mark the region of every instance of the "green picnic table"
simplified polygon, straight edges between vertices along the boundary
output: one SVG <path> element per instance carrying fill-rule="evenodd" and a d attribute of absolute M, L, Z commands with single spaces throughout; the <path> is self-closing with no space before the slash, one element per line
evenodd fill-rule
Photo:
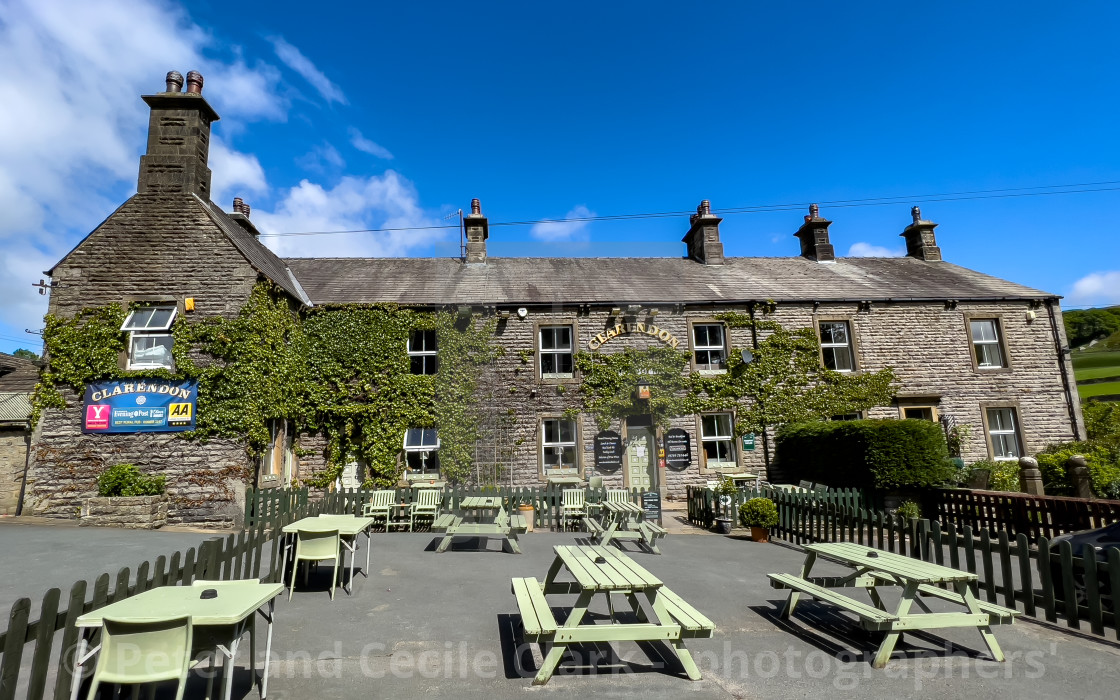
<path fill-rule="evenodd" d="M 507 514 L 504 505 L 504 499 L 500 497 L 490 497 L 474 496 L 463 498 L 459 505 L 459 514 L 447 513 L 436 518 L 432 525 L 432 532 L 443 532 L 444 536 L 436 549 L 436 553 L 443 553 L 449 548 L 454 537 L 469 535 L 482 536 L 495 535 L 504 537 L 514 553 L 521 554 L 517 538 L 518 534 L 526 531 L 527 525 L 525 517 L 519 514 Z"/>
<path fill-rule="evenodd" d="M 772 587 L 791 590 L 781 616 L 790 617 L 801 593 L 832 604 L 858 616 L 864 629 L 886 632 L 872 663 L 874 668 L 884 668 L 897 642 L 905 631 L 958 627 L 976 627 L 997 662 L 1005 658 L 989 626 L 1012 623 L 1020 611 L 976 600 L 969 584 L 976 581 L 978 575 L 853 543 L 805 544 L 807 555 L 800 574 L 768 574 Z M 819 554 L 855 568 L 855 572 L 847 576 L 810 578 L 809 574 Z M 932 612 L 920 596 L 933 597 L 963 606 L 967 612 Z M 883 587 L 902 587 L 900 602 L 893 612 L 887 610 L 879 593 Z M 873 604 L 868 605 L 841 593 L 837 589 L 854 587 L 866 589 Z M 925 612 L 916 614 L 910 611 L 915 604 Z M 940 587 L 947 584 L 952 590 Z"/>
<path fill-rule="evenodd" d="M 358 535 L 364 532 L 367 536 L 366 563 L 361 573 L 367 578 L 370 564 L 371 538 L 371 530 L 375 522 L 373 517 L 348 515 L 325 514 L 320 516 L 302 518 L 282 528 L 282 532 L 287 541 L 281 546 L 283 550 L 281 576 L 285 574 L 289 551 L 291 547 L 290 536 L 295 534 L 299 529 L 338 529 L 342 546 L 350 553 L 349 570 L 349 589 L 343 586 L 348 595 L 352 594 L 352 588 L 354 573 L 354 564 Z"/>
<path fill-rule="evenodd" d="M 75 623 L 79 630 L 79 640 L 74 654 L 74 670 L 70 691 L 71 700 L 77 698 L 83 675 L 83 666 L 92 656 L 100 651 L 100 645 L 91 649 L 86 635 L 101 627 L 105 618 L 118 621 L 141 623 L 175 617 L 190 617 L 195 629 L 210 626 L 230 628 L 228 648 L 218 647 L 227 660 L 223 665 L 223 697 L 227 700 L 231 697 L 233 660 L 236 656 L 240 640 L 254 613 L 259 611 L 268 623 L 263 673 L 260 683 L 260 698 L 266 698 L 273 625 L 274 599 L 285 590 L 282 583 L 261 583 L 255 582 L 237 582 L 238 585 L 214 585 L 219 594 L 215 598 L 201 599 L 204 588 L 197 586 L 167 586 L 155 588 L 79 616 Z M 261 608 L 267 605 L 267 613 Z"/>
<path fill-rule="evenodd" d="M 702 676 L 685 644 L 685 638 L 711 638 L 715 628 L 711 621 L 669 589 L 655 576 L 621 552 L 601 546 L 575 545 L 558 545 L 553 548 L 556 556 L 542 583 L 533 578 L 512 578 L 512 588 L 521 616 L 526 641 L 541 644 L 544 660 L 534 680 L 535 685 L 544 684 L 551 678 L 568 645 L 628 641 L 638 642 L 667 641 L 671 646 L 690 680 L 699 680 Z M 596 594 L 605 594 L 610 616 L 610 624 L 583 624 L 589 605 Z M 562 624 L 557 623 L 547 596 L 578 595 L 577 600 Z M 615 593 L 624 596 L 637 622 L 617 622 L 612 597 Z M 565 569 L 575 581 L 557 580 Z"/>
<path fill-rule="evenodd" d="M 642 507 L 630 501 L 614 500 L 608 499 L 600 504 L 602 521 L 589 517 L 584 519 L 585 528 L 591 533 L 591 539 L 594 543 L 605 546 L 613 542 L 620 547 L 623 540 L 637 541 L 654 554 L 662 554 L 656 544 L 657 539 L 666 535 L 667 531 L 662 527 L 650 521 L 642 521 Z"/>

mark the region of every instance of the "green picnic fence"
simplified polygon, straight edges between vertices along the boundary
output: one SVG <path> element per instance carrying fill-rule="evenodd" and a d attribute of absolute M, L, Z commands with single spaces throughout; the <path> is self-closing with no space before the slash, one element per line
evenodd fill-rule
<path fill-rule="evenodd" d="M 323 513 L 361 514 L 362 504 L 370 501 L 375 488 L 344 489 L 316 494 L 310 494 L 307 488 L 295 489 L 279 489 L 247 490 L 245 501 L 245 527 L 254 527 L 258 520 L 304 507 L 310 502 L 318 503 Z M 512 510 L 523 504 L 534 506 L 534 528 L 561 530 L 560 511 L 564 490 L 572 487 L 486 487 L 448 486 L 443 488 L 444 496 L 443 509 L 457 510 L 463 498 L 480 496 L 506 498 L 508 508 Z M 395 489 L 395 503 L 411 503 L 417 491 L 426 488 L 422 483 L 414 487 Z M 589 502 L 606 500 L 606 489 L 584 489 Z M 642 490 L 633 488 L 629 492 L 631 501 L 640 505 Z"/>
<path fill-rule="evenodd" d="M 764 493 L 778 505 L 780 523 L 770 531 L 776 536 L 798 545 L 807 542 L 854 542 L 971 572 L 979 577 L 973 589 L 979 598 L 1021 611 L 1024 615 L 1054 623 L 1061 621 L 1071 628 L 1120 640 L 1120 618 L 1114 607 L 1120 599 L 1120 548 L 1111 547 L 1099 552 L 1090 544 L 1075 552 L 1067 540 L 1051 548 L 1051 537 L 998 530 L 907 518 L 895 514 L 832 502 L 815 494 L 802 494 L 771 490 Z M 708 527 L 723 507 L 709 489 L 688 487 L 688 518 L 695 524 Z M 743 490 L 731 501 L 735 504 L 760 493 L 754 490 Z"/>

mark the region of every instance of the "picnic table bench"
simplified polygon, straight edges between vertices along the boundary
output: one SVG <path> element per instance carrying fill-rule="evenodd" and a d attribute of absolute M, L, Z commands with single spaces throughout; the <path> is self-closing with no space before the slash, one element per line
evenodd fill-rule
<path fill-rule="evenodd" d="M 441 532 L 445 535 L 436 549 L 436 553 L 443 553 L 449 548 L 455 536 L 479 535 L 484 536 L 494 535 L 504 537 L 513 552 L 520 554 L 517 536 L 525 532 L 527 528 L 526 518 L 519 514 L 507 514 L 504 508 L 503 499 L 499 497 L 464 497 L 459 506 L 460 514 L 448 513 L 438 517 L 433 521 L 432 528 L 433 532 Z M 491 517 L 479 515 L 484 512 L 494 512 Z"/>
<path fill-rule="evenodd" d="M 666 529 L 650 521 L 641 520 L 643 511 L 640 506 L 630 501 L 608 500 L 602 503 L 602 522 L 590 516 L 584 517 L 583 522 L 585 528 L 591 535 L 591 542 L 605 546 L 613 542 L 620 547 L 621 540 L 634 540 L 656 555 L 661 553 L 655 542 L 669 533 Z"/>
<path fill-rule="evenodd" d="M 774 588 L 791 590 L 781 617 L 791 616 L 801 593 L 825 601 L 857 616 L 865 629 L 886 632 L 871 665 L 879 669 L 886 665 L 897 642 L 905 631 L 958 627 L 976 627 L 996 661 L 1004 661 L 1004 656 L 991 630 L 991 625 L 1011 624 L 1020 613 L 1016 610 L 976 600 L 969 585 L 978 577 L 974 574 L 853 543 L 806 544 L 807 555 L 800 574 L 773 573 L 768 576 Z M 829 557 L 854 568 L 854 574 L 838 577 L 810 577 L 809 573 L 818 555 Z M 882 587 L 901 586 L 903 590 L 898 606 L 893 612 L 887 610 L 878 592 Z M 932 612 L 920 596 L 933 597 L 965 607 L 967 612 Z M 865 588 L 871 599 L 871 605 L 855 600 L 837 589 Z M 914 603 L 925 612 L 916 614 L 909 612 Z M 952 585 L 953 591 L 942 588 L 939 584 Z"/>
<path fill-rule="evenodd" d="M 712 637 L 715 627 L 711 621 L 645 569 L 624 554 L 601 546 L 559 545 L 554 548 L 556 556 L 543 582 L 533 578 L 513 578 L 511 587 L 519 608 L 525 640 L 540 644 L 546 656 L 534 680 L 535 685 L 544 684 L 551 678 L 568 645 L 620 641 L 668 641 L 690 680 L 699 680 L 701 675 L 684 643 L 684 639 Z M 589 605 L 594 596 L 601 593 L 606 595 L 611 624 L 582 624 Z M 563 623 L 558 623 L 546 595 L 579 595 Z M 624 595 L 637 622 L 620 623 L 616 619 L 612 594 Z M 558 581 L 557 577 L 564 570 L 570 572 L 575 581 Z"/>

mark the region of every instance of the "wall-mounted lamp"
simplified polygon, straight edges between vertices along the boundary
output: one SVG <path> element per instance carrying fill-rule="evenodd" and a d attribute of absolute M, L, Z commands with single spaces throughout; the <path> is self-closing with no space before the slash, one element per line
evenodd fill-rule
<path fill-rule="evenodd" d="M 526 318 L 528 314 L 527 308 L 523 307 L 519 307 L 516 311 L 518 317 L 522 319 Z"/>
<path fill-rule="evenodd" d="M 660 310 L 656 308 L 653 308 L 648 311 L 648 315 L 652 317 L 652 316 L 656 316 L 660 314 Z"/>
<path fill-rule="evenodd" d="M 508 320 L 511 314 L 510 310 L 503 310 L 498 313 L 499 317 L 503 320 Z"/>
<path fill-rule="evenodd" d="M 647 380 L 643 379 L 640 379 L 637 384 L 637 395 L 639 399 L 644 400 L 650 399 L 650 386 Z"/>
<path fill-rule="evenodd" d="M 610 311 L 610 316 L 615 317 L 621 314 L 621 308 L 619 307 L 612 307 Z"/>

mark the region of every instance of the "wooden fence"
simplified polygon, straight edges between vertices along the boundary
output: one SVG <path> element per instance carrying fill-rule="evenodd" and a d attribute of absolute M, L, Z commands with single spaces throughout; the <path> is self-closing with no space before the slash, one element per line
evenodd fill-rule
<path fill-rule="evenodd" d="M 283 526 L 296 519 L 321 512 L 326 504 L 295 500 L 279 507 L 274 498 L 268 505 L 269 516 L 258 518 L 254 527 L 224 538 L 216 537 L 205 540 L 199 546 L 141 563 L 134 572 L 127 567 L 120 569 L 114 578 L 105 572 L 95 580 L 91 590 L 85 580 L 76 581 L 65 596 L 59 588 L 49 589 L 35 612 L 29 598 L 19 598 L 11 608 L 6 627 L 0 630 L 0 700 L 15 700 L 18 688 L 25 688 L 23 697 L 29 700 L 68 699 L 72 676 L 72 658 L 80 634 L 74 622 L 80 615 L 155 587 L 180 584 L 189 585 L 195 579 L 231 579 L 254 578 L 267 582 L 280 581 L 279 531 Z"/>
<path fill-rule="evenodd" d="M 307 489 L 281 489 L 247 490 L 245 504 L 245 527 L 254 527 L 260 518 L 272 517 L 278 512 L 282 513 L 305 507 L 310 502 L 319 503 L 324 512 L 360 514 L 363 504 L 369 502 L 375 489 L 345 489 L 312 495 Z M 443 509 L 456 510 L 464 497 L 476 496 L 499 497 L 506 499 L 508 508 L 514 509 L 523 504 L 533 505 L 534 509 L 534 528 L 562 530 L 559 513 L 565 487 L 475 487 L 449 486 L 443 489 L 444 494 Z M 425 487 L 420 487 L 395 489 L 395 503 L 412 503 L 417 491 Z M 606 489 L 584 489 L 589 502 L 606 499 Z M 633 488 L 629 493 L 631 501 L 640 505 L 642 490 Z"/>
<path fill-rule="evenodd" d="M 817 497 L 778 491 L 765 494 L 774 500 L 779 510 L 779 524 L 771 533 L 792 543 L 846 541 L 895 552 L 977 574 L 976 593 L 985 600 L 1020 610 L 1024 615 L 1053 622 L 1064 621 L 1069 627 L 1120 640 L 1120 617 L 1113 608 L 1120 599 L 1120 548 L 1111 547 L 1099 553 L 1089 544 L 1076 553 L 1067 540 L 1051 546 L 1051 538 L 1041 533 L 1033 541 L 1026 531 L 1012 534 L 1004 529 L 992 529 L 913 519 L 864 508 L 839 505 Z M 697 524 L 704 524 L 711 498 L 700 493 L 707 489 L 689 488 L 689 519 Z"/>
<path fill-rule="evenodd" d="M 936 515 L 936 519 L 944 525 L 952 523 L 959 529 L 967 525 L 976 530 L 1005 530 L 1017 534 L 1026 534 L 1032 543 L 1042 537 L 1051 538 L 1064 533 L 1097 528 L 1120 520 L 1120 501 L 1047 496 L 1033 496 L 1027 494 L 959 489 L 939 489 L 929 491 L 924 500 L 925 512 Z"/>
<path fill-rule="evenodd" d="M 865 493 L 858 489 L 833 489 L 825 493 L 809 493 L 791 492 L 765 487 L 761 489 L 752 486 L 748 486 L 732 494 L 719 494 L 710 489 L 702 487 L 687 487 L 688 519 L 692 524 L 705 528 L 710 528 L 717 517 L 731 517 L 738 525 L 738 512 L 741 505 L 752 498 L 762 496 L 776 500 L 781 497 L 788 501 L 807 499 L 817 502 L 832 504 L 839 507 L 868 508 L 870 503 Z"/>

